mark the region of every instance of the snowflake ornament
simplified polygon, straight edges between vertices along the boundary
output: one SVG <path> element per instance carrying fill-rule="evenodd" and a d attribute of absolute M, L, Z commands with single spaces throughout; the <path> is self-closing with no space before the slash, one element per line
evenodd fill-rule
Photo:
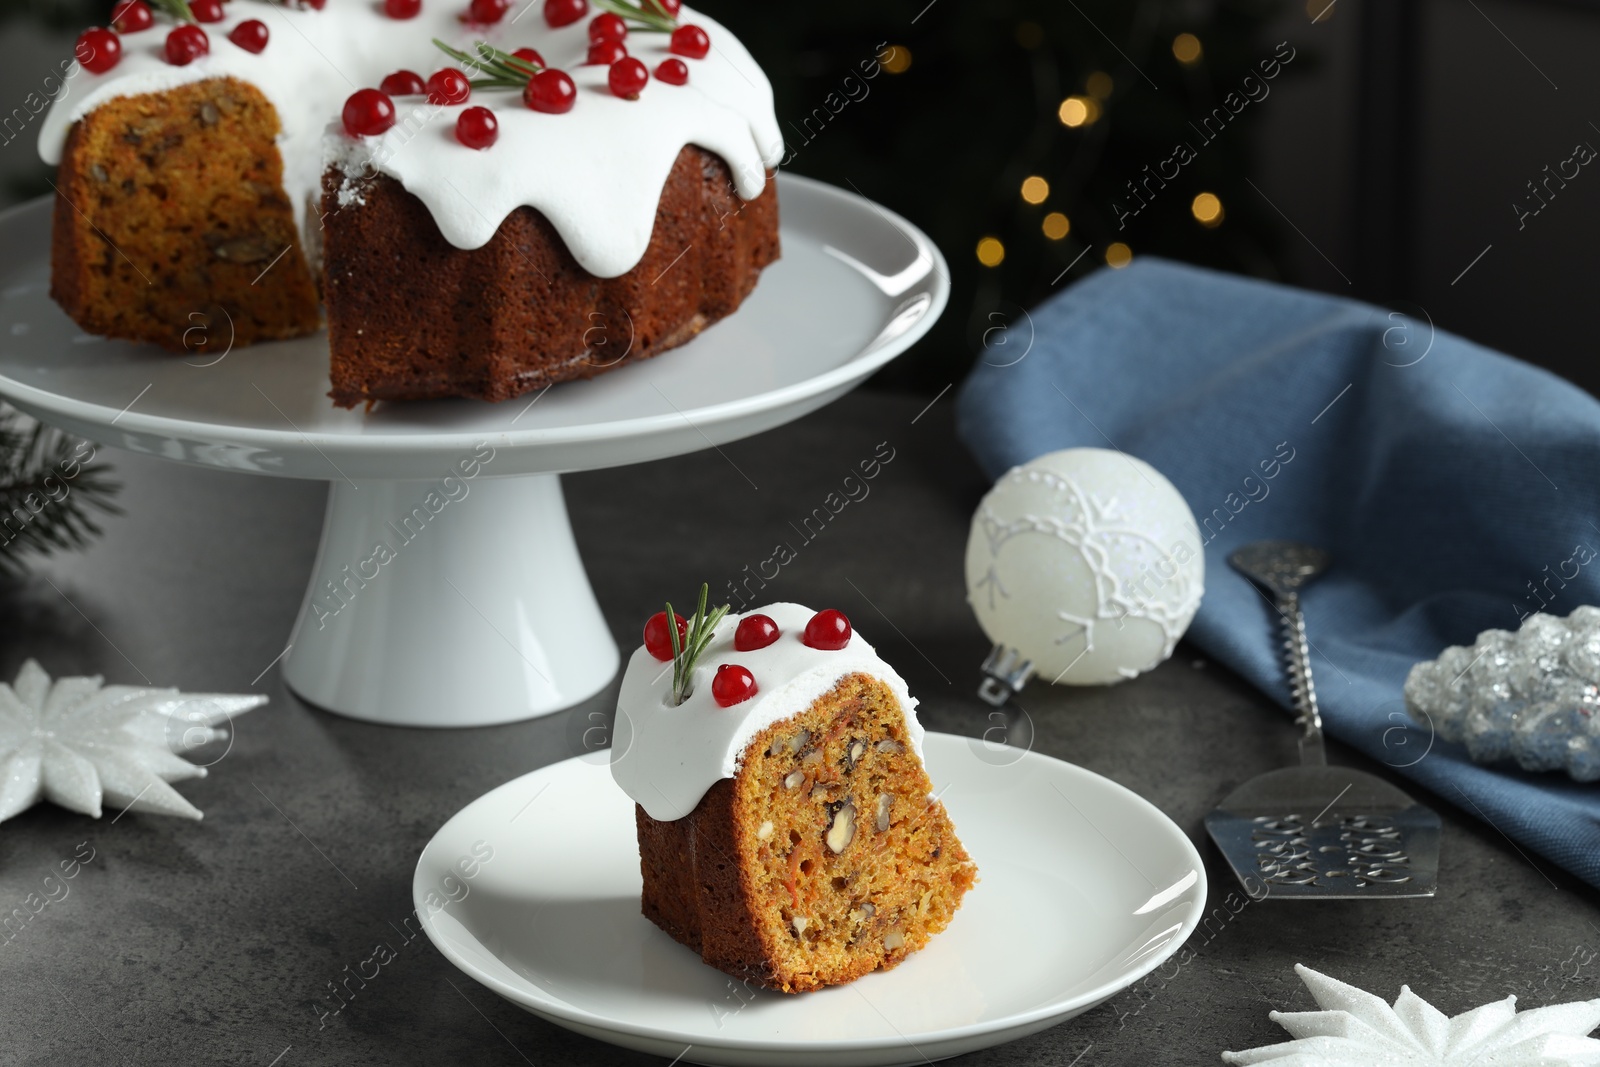
<path fill-rule="evenodd" d="M 1295 969 L 1322 1010 L 1309 1012 L 1271 1012 L 1269 1017 L 1290 1033 L 1296 1040 L 1242 1052 L 1223 1052 L 1223 1062 L 1236 1065 L 1270 1064 L 1276 1067 L 1600 1067 L 1600 1041 L 1586 1036 L 1600 1024 L 1600 999 L 1547 1006 L 1518 1014 L 1514 994 L 1450 1019 L 1404 986 L 1393 1007 L 1377 996 L 1338 981 L 1300 964 Z"/>
<path fill-rule="evenodd" d="M 24 663 L 13 685 L 0 684 L 0 822 L 45 799 L 82 814 L 100 818 L 103 803 L 128 810 L 200 819 L 203 814 L 166 783 L 205 776 L 206 769 L 179 758 L 176 754 L 229 736 L 216 725 L 268 702 L 264 695 L 184 694 L 175 689 L 120 685 L 104 686 L 102 677 L 67 677 L 54 680 L 31 658 Z"/>

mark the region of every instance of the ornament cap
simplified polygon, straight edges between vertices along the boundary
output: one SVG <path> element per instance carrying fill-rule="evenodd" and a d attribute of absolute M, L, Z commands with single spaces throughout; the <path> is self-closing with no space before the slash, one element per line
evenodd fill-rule
<path fill-rule="evenodd" d="M 1024 686 L 1034 673 L 1033 664 L 1014 649 L 997 643 L 983 662 L 982 669 L 985 676 L 977 691 L 978 696 L 991 706 L 1002 707 Z"/>

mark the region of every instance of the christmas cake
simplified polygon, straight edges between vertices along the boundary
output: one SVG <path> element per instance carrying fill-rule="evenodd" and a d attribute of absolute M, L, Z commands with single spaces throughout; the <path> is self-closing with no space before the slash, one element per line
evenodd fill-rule
<path fill-rule="evenodd" d="M 202 339 L 210 351 L 315 332 L 327 307 L 333 397 L 338 403 L 459 396 L 501 400 L 561 380 L 590 376 L 677 346 L 738 307 L 779 252 L 773 168 L 783 148 L 768 82 L 736 37 L 710 19 L 669 0 L 547 0 L 519 19 L 508 0 L 119 0 L 110 29 L 89 29 L 41 131 L 41 155 L 59 168 L 52 251 L 52 296 L 86 331 L 189 351 Z"/>
<path fill-rule="evenodd" d="M 852 628 L 843 614 L 782 602 L 739 616 L 704 614 L 704 595 L 692 621 L 659 612 L 645 627 L 645 643 L 630 659 L 619 697 L 612 775 L 635 802 L 644 915 L 711 965 L 743 980 L 793 994 L 849 981 L 875 970 L 893 968 L 948 925 L 977 874 L 932 786 L 921 759 L 922 731 L 904 681 Z"/>

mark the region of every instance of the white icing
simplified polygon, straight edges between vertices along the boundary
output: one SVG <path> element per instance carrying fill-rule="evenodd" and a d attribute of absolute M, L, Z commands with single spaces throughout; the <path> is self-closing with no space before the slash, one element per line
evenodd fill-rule
<path fill-rule="evenodd" d="M 815 611 L 794 603 L 778 603 L 747 613 L 771 616 L 782 633 L 772 645 L 750 652 L 734 651 L 733 636 L 742 615 L 725 617 L 694 673 L 692 695 L 680 706 L 670 706 L 671 668 L 641 646 L 632 654 L 620 689 L 611 770 L 619 786 L 654 819 L 668 822 L 689 815 L 716 781 L 735 776 L 751 739 L 773 724 L 803 712 L 847 675 L 860 672 L 884 682 L 902 704 L 910 745 L 921 760 L 924 732 L 915 714 L 916 703 L 903 680 L 856 631 L 844 650 L 816 650 L 803 644 L 803 631 Z M 748 700 L 724 709 L 713 700 L 711 682 L 719 666 L 733 662 L 743 666 L 754 675 L 758 692 Z"/>
<path fill-rule="evenodd" d="M 585 65 L 588 17 L 558 30 L 546 25 L 539 2 L 491 27 L 468 27 L 460 20 L 467 0 L 425 0 L 422 14 L 411 20 L 390 20 L 374 0 L 329 0 L 322 12 L 255 0 L 231 0 L 223 22 L 205 25 L 212 53 L 183 68 L 167 64 L 163 50 L 169 22 L 124 37 L 122 62 L 103 76 L 80 70 L 58 95 L 41 129 L 40 152 L 46 163 L 57 165 L 73 123 L 111 99 L 166 90 L 208 78 L 232 76 L 258 86 L 280 114 L 285 185 L 304 233 L 320 202 L 322 173 L 331 162 L 351 173 L 374 170 L 395 178 L 428 206 L 447 240 L 465 250 L 484 246 L 516 207 L 531 206 L 547 216 L 583 268 L 599 277 L 616 277 L 636 266 L 649 244 L 659 198 L 673 160 L 690 143 L 722 156 L 733 172 L 739 195 L 750 200 L 765 187 L 765 169 L 777 165 L 783 150 L 769 83 L 742 43 L 716 21 L 684 7 L 679 22 L 702 26 L 713 44 L 705 60 L 684 59 L 691 73 L 686 87 L 652 79 L 636 102 L 614 97 L 606 86 L 606 67 Z M 401 122 L 381 137 L 360 140 L 344 134 L 339 118 L 348 95 L 402 68 L 426 75 L 455 62 L 431 44 L 435 36 L 467 51 L 481 38 L 507 50 L 529 46 L 572 77 L 579 91 L 573 110 L 561 116 L 528 110 L 516 89 L 478 89 L 462 107 L 433 107 L 422 97 L 395 98 Z M 486 152 L 469 149 L 454 140 L 455 120 L 464 106 L 490 106 L 500 121 L 500 140 Z M 272 39 L 260 56 L 236 47 L 226 36 L 235 25 L 252 17 L 267 24 Z M 631 30 L 625 45 L 652 71 L 667 54 L 667 35 Z M 359 194 L 345 190 L 340 206 L 360 205 Z"/>

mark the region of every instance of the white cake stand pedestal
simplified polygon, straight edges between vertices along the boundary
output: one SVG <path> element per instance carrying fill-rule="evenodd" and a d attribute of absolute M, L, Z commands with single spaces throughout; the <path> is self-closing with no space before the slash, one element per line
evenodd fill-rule
<path fill-rule="evenodd" d="M 313 704 L 363 719 L 409 725 L 479 725 L 520 719 L 572 706 L 606 687 L 618 668 L 618 650 L 592 593 L 571 529 L 556 474 L 456 482 L 467 494 L 451 502 L 435 483 L 406 480 L 332 485 L 319 555 L 283 668 L 291 689 Z M 434 519 L 426 502 L 431 496 L 446 505 Z"/>
<path fill-rule="evenodd" d="M 678 351 L 592 379 L 500 404 L 448 401 L 377 405 L 371 412 L 338 410 L 328 399 L 327 347 L 323 336 L 232 351 L 229 337 L 195 333 L 191 357 L 86 336 L 48 299 L 50 202 L 40 200 L 0 215 L 0 245 L 18 252 L 0 267 L 0 396 L 40 420 L 104 444 L 180 462 L 248 473 L 329 481 L 332 485 L 319 553 L 283 667 L 288 686 L 311 704 L 354 718 L 405 726 L 475 726 L 521 720 L 570 708 L 605 688 L 617 671 L 619 652 L 594 598 L 567 517 L 558 474 L 654 460 L 729 443 L 798 418 L 845 393 L 923 336 L 948 301 L 948 272 L 932 241 L 903 219 L 853 194 L 786 174 L 779 179 L 783 254 L 739 311 Z M 629 339 L 613 330 L 607 340 L 622 351 Z"/>

